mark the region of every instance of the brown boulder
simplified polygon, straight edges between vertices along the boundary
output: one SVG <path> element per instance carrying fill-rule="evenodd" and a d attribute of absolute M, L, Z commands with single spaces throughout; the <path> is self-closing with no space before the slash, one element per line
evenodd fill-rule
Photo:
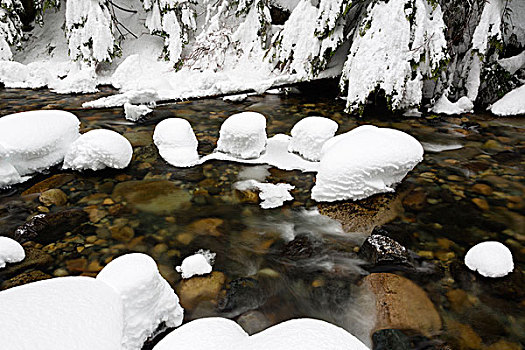
<path fill-rule="evenodd" d="M 188 279 L 181 280 L 177 285 L 175 289 L 180 299 L 180 303 L 185 309 L 192 310 L 202 301 L 212 301 L 216 302 L 226 279 L 225 275 L 222 272 L 214 271 L 210 274 L 205 276 L 198 276 Z"/>
<path fill-rule="evenodd" d="M 374 331 L 385 329 L 396 329 L 414 331 L 419 333 L 425 336 L 430 337 L 440 331 L 442 327 L 442 321 L 435 307 L 423 289 L 411 281 L 403 277 L 389 273 L 374 273 L 364 278 L 363 283 L 372 291 L 376 298 L 377 321 Z"/>

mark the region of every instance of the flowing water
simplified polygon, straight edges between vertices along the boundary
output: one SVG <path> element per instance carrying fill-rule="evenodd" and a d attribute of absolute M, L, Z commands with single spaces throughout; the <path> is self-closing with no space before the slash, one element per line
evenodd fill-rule
<path fill-rule="evenodd" d="M 0 89 L 0 115 L 41 108 L 70 110 L 80 118 L 83 132 L 98 128 L 113 129 L 128 138 L 134 147 L 134 157 L 128 169 L 80 173 L 63 171 L 56 167 L 14 188 L 0 192 L 0 235 L 8 235 L 37 213 L 62 213 L 66 210 L 82 211 L 90 215 L 78 221 L 58 221 L 63 232 L 51 241 L 29 242 L 25 246 L 53 259 L 43 259 L 40 255 L 21 268 L 0 274 L 5 289 L 21 274 L 30 280 L 51 276 L 80 275 L 95 276 L 102 267 L 117 256 L 131 252 L 145 252 L 156 260 L 163 275 L 185 302 L 185 320 L 214 315 L 234 318 L 252 332 L 293 317 L 317 317 L 342 326 L 363 339 L 367 338 L 375 322 L 375 299 L 362 281 L 369 272 L 389 272 L 404 276 L 420 286 L 436 307 L 443 325 L 441 332 L 429 334 L 424 325 L 416 332 L 408 332 L 412 348 L 431 348 L 474 349 L 492 345 L 491 349 L 518 349 L 525 346 L 525 219 L 524 176 L 525 120 L 496 118 L 486 115 L 470 115 L 464 118 L 431 116 L 416 118 L 368 116 L 360 119 L 343 113 L 343 103 L 329 98 L 297 95 L 279 96 L 275 95 L 253 96 L 238 105 L 214 99 L 159 106 L 146 120 L 135 124 L 125 121 L 122 109 L 86 110 L 79 108 L 83 102 L 113 93 L 108 89 L 95 95 L 74 96 L 53 94 L 45 90 Z M 288 133 L 297 120 L 310 115 L 321 115 L 338 121 L 341 133 L 363 124 L 400 129 L 421 140 L 427 151 L 424 159 L 398 187 L 396 194 L 380 195 L 358 202 L 318 206 L 309 197 L 315 178 L 313 174 L 217 161 L 187 169 L 173 168 L 160 158 L 152 141 L 153 126 L 167 117 L 181 117 L 190 121 L 199 141 L 199 151 L 203 156 L 214 149 L 221 123 L 231 114 L 247 110 L 257 111 L 267 116 L 267 134 Z M 516 268 L 512 274 L 502 279 L 484 279 L 464 268 L 463 259 L 468 248 L 486 239 L 504 242 L 513 252 Z M 409 269 L 398 266 L 369 267 L 358 253 L 360 245 L 374 227 L 382 224 L 388 233 L 411 251 L 414 266 Z M 232 184 L 246 177 L 295 185 L 294 200 L 277 209 L 265 210 L 258 207 L 257 193 L 235 191 Z M 184 258 L 200 249 L 207 249 L 217 254 L 212 277 L 183 283 L 175 269 Z M 60 188 L 67 196 L 67 203 L 45 207 L 37 199 L 42 188 Z M 419 314 L 409 314 L 408 324 L 416 324 L 432 310 L 419 310 Z M 339 219 L 342 223 L 321 215 L 319 211 Z"/>

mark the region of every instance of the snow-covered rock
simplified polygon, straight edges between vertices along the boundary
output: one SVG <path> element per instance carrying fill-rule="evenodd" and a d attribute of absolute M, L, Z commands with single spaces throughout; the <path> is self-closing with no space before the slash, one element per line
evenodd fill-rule
<path fill-rule="evenodd" d="M 423 158 L 423 147 L 415 138 L 401 131 L 385 128 L 378 128 L 370 125 L 366 125 L 357 128 L 345 134 L 340 135 L 328 141 L 323 148 L 319 171 L 316 179 L 316 183 L 312 190 L 312 199 L 323 202 L 329 202 L 341 200 L 357 200 L 365 198 L 377 193 L 394 192 L 393 185 L 400 182 Z"/>
<path fill-rule="evenodd" d="M 12 168 L 21 176 L 41 171 L 59 163 L 63 160 L 66 153 L 72 144 L 79 136 L 79 128 L 80 122 L 76 116 L 66 111 L 48 110 L 32 111 L 13 114 L 0 118 L 0 164 L 0 170 L 12 180 L 0 180 L 2 182 L 13 183 L 18 179 Z"/>
<path fill-rule="evenodd" d="M 444 94 L 429 111 L 439 114 L 455 115 L 460 114 L 466 113 L 473 112 L 474 106 L 472 102 L 468 97 L 464 96 L 454 103 L 452 103 Z"/>
<path fill-rule="evenodd" d="M 154 111 L 147 106 L 145 105 L 134 105 L 129 103 L 125 103 L 124 105 L 125 117 L 127 120 L 134 121 L 134 122 L 138 120 L 144 116 Z"/>
<path fill-rule="evenodd" d="M 524 85 L 508 93 L 488 108 L 494 114 L 498 116 L 512 116 L 525 115 L 525 85 Z"/>
<path fill-rule="evenodd" d="M 88 277 L 64 277 L 40 281 L 16 287 L 0 292 L 0 349 L 21 350 L 46 349 L 67 350 L 84 350 L 88 349 L 107 350 L 122 350 L 121 344 L 123 325 L 123 315 L 121 297 L 110 287 L 101 281 Z"/>
<path fill-rule="evenodd" d="M 0 237 L 0 269 L 6 266 L 6 263 L 14 263 L 22 261 L 25 257 L 25 252 L 22 246 L 16 241 L 10 238 L 6 237 Z"/>
<path fill-rule="evenodd" d="M 157 147 L 162 158 L 172 165 L 178 167 L 189 167 L 195 165 L 199 162 L 199 156 L 197 151 L 198 141 L 190 124 L 187 120 L 180 118 L 170 118 L 162 121 L 155 127 L 153 138 L 154 142 Z"/>
<path fill-rule="evenodd" d="M 217 145 L 217 151 L 223 152 L 244 159 L 257 158 L 264 152 L 267 140 L 266 129 L 266 119 L 262 114 L 254 112 L 243 112 L 231 116 L 224 121 L 220 130 L 220 136 Z"/>
<path fill-rule="evenodd" d="M 176 267 L 177 272 L 181 273 L 183 279 L 191 278 L 196 275 L 202 275 L 206 274 L 211 273 L 214 261 L 216 254 L 209 251 L 200 250 L 193 255 L 187 257 L 183 260 L 181 265 Z"/>
<path fill-rule="evenodd" d="M 311 161 L 319 161 L 322 147 L 326 141 L 334 136 L 338 128 L 338 124 L 334 121 L 330 119 L 322 117 L 306 117 L 295 124 L 291 131 L 292 138 L 287 151 L 298 153 L 305 158 Z"/>
<path fill-rule="evenodd" d="M 100 129 L 96 129 L 88 132 L 79 137 L 71 146 L 65 156 L 63 167 L 64 169 L 83 170 L 100 170 L 107 167 L 119 169 L 127 167 L 132 159 L 133 151 L 131 144 L 127 139 L 118 133 L 110 130 Z"/>
<path fill-rule="evenodd" d="M 264 183 L 254 180 L 246 180 L 235 183 L 235 189 L 240 191 L 253 190 L 251 189 L 260 191 L 259 197 L 262 201 L 260 204 L 261 208 L 266 209 L 276 208 L 282 206 L 285 201 L 293 200 L 293 196 L 288 192 L 295 188 L 294 186 L 284 183 L 273 184 L 271 183 Z"/>
<path fill-rule="evenodd" d="M 287 350 L 291 349 L 312 350 L 328 349 L 333 350 L 370 350 L 355 337 L 343 329 L 324 321 L 312 319 L 295 319 L 284 322 L 269 328 L 259 333 L 250 336 L 236 323 L 230 319 L 212 317 L 194 320 L 173 331 L 155 346 L 154 350 L 190 349 L 195 350 L 224 349 L 239 350 L 249 349 L 258 350 Z"/>
<path fill-rule="evenodd" d="M 483 276 L 495 278 L 504 276 L 513 271 L 514 267 L 513 259 L 511 251 L 506 246 L 499 242 L 493 241 L 486 241 L 488 242 L 483 242 L 476 245 L 469 250 L 465 256 L 465 263 L 469 269 L 476 271 Z"/>
<path fill-rule="evenodd" d="M 140 349 L 147 338 L 151 336 L 161 323 L 165 323 L 166 327 L 177 327 L 182 323 L 183 315 L 183 310 L 179 303 L 179 299 L 166 280 L 162 278 L 153 259 L 145 254 L 134 253 L 122 256 L 112 261 L 100 272 L 95 280 L 106 283 L 120 296 L 123 306 L 124 322 L 122 338 L 122 348 L 127 350 Z"/>

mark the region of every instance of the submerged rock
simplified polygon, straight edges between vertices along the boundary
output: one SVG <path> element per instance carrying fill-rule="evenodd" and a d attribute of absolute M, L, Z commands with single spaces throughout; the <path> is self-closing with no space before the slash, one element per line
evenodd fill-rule
<path fill-rule="evenodd" d="M 412 349 L 409 338 L 405 334 L 399 330 L 395 329 L 385 329 L 377 331 L 373 334 L 372 338 L 374 345 L 374 350 L 408 350 Z"/>
<path fill-rule="evenodd" d="M 250 335 L 258 333 L 271 326 L 272 324 L 268 318 L 260 311 L 249 311 L 237 317 L 237 323 Z"/>
<path fill-rule="evenodd" d="M 166 180 L 143 180 L 141 181 L 129 181 L 120 183 L 115 186 L 112 196 L 114 200 L 121 198 L 125 200 L 127 204 L 140 210 L 146 212 L 158 214 L 166 214 L 179 209 L 189 206 L 191 202 L 191 197 L 189 193 L 175 185 L 174 183 Z"/>

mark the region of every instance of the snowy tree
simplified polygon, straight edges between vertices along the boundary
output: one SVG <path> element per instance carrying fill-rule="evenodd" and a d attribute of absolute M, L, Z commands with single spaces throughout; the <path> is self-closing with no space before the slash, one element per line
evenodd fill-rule
<path fill-rule="evenodd" d="M 220 70 L 225 64 L 228 57 L 237 60 L 242 57 L 256 56 L 262 58 L 264 51 L 268 45 L 271 23 L 269 4 L 267 0 L 241 0 L 237 1 L 221 0 L 204 0 L 206 11 L 205 21 L 202 32 L 196 39 L 185 63 L 186 66 L 196 69 Z"/>
<path fill-rule="evenodd" d="M 142 0 L 144 9 L 148 12 L 146 23 L 146 27 L 154 34 L 164 37 L 165 45 L 164 49 L 166 59 L 176 65 L 180 63 L 184 46 L 188 43 L 191 35 L 196 29 L 196 14 L 195 10 L 196 0 Z"/>
<path fill-rule="evenodd" d="M 345 32 L 345 18 L 352 5 L 352 1 L 338 0 L 320 0 L 316 7 L 308 0 L 301 0 L 280 32 L 276 33 L 272 39 L 272 47 L 269 52 L 270 61 L 278 68 L 289 73 L 298 74 L 312 78 L 325 69 L 330 59 L 343 42 L 347 39 Z"/>
<path fill-rule="evenodd" d="M 109 0 L 68 0 L 66 4 L 66 17 L 65 28 L 68 41 L 69 55 L 73 60 L 84 62 L 91 66 L 99 62 L 106 61 L 111 61 L 114 56 L 119 53 L 119 47 L 115 39 L 113 32 L 114 25 L 110 10 L 110 4 Z"/>
<path fill-rule="evenodd" d="M 420 106 L 424 80 L 435 76 L 447 59 L 447 46 L 444 30 L 443 15 L 439 5 L 433 7 L 425 0 L 392 0 L 388 2 L 382 1 L 375 1 L 370 4 L 364 17 L 355 31 L 350 53 L 344 66 L 341 81 L 341 89 L 347 91 L 347 110 L 351 112 L 362 109 L 370 93 L 381 90 L 385 94 L 389 107 L 394 110 L 401 110 Z"/>
<path fill-rule="evenodd" d="M 21 0 L 0 0 L 0 60 L 12 60 L 12 55 L 11 46 L 14 46 L 18 48 L 21 46 L 22 30 L 22 25 L 20 20 L 19 13 L 24 9 L 20 1 Z"/>

